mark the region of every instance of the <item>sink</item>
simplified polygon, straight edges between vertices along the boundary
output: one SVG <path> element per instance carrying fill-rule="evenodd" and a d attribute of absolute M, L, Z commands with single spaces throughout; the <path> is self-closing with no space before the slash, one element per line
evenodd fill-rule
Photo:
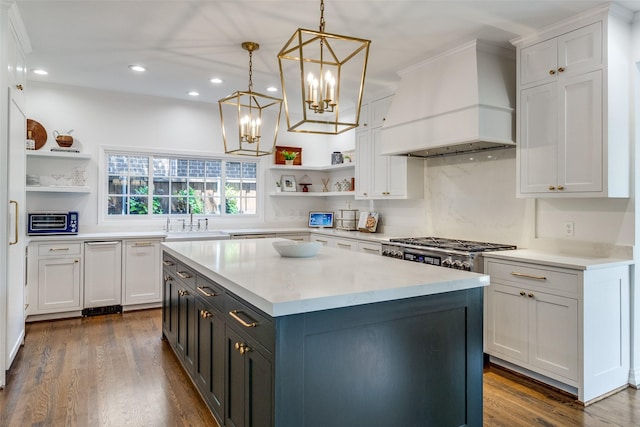
<path fill-rule="evenodd" d="M 186 230 L 182 231 L 172 231 L 168 232 L 165 241 L 192 240 L 226 240 L 230 239 L 230 235 L 224 231 L 218 230 Z"/>

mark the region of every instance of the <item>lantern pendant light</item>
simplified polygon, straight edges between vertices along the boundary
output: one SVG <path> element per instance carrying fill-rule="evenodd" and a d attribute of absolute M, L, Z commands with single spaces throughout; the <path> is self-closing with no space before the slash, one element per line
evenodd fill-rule
<path fill-rule="evenodd" d="M 319 31 L 298 29 L 281 50 L 278 55 L 280 72 L 288 130 L 294 132 L 325 134 L 339 134 L 358 126 L 361 105 L 362 101 L 370 41 L 352 37 L 325 33 L 324 0 L 320 1 L 321 14 Z"/>
<path fill-rule="evenodd" d="M 232 96 L 218 100 L 225 153 L 255 156 L 271 155 L 274 151 L 282 108 L 282 99 L 277 98 L 253 92 L 252 71 L 252 58 L 253 52 L 259 49 L 259 44 L 252 42 L 244 42 L 241 47 L 249 52 L 249 78 L 248 91 L 236 91 Z"/>

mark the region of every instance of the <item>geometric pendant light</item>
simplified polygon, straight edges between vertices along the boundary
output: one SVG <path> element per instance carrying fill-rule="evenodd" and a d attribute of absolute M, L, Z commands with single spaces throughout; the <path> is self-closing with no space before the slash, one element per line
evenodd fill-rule
<path fill-rule="evenodd" d="M 363 39 L 327 33 L 325 32 L 324 9 L 324 1 L 321 0 L 320 9 L 321 13 L 319 31 L 298 29 L 280 51 L 278 57 L 288 130 L 294 132 L 325 134 L 339 134 L 358 126 L 368 58 L 370 41 Z"/>
<path fill-rule="evenodd" d="M 249 78 L 248 91 L 236 91 L 232 96 L 218 100 L 225 153 L 254 156 L 270 155 L 274 151 L 282 108 L 282 99 L 277 98 L 253 92 L 252 73 L 252 58 L 253 52 L 259 49 L 259 44 L 252 42 L 244 42 L 241 47 L 249 52 Z"/>

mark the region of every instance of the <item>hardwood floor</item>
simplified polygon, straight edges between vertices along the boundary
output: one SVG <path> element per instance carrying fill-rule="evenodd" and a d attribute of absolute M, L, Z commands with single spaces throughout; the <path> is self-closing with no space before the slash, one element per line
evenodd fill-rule
<path fill-rule="evenodd" d="M 217 424 L 182 370 L 167 343 L 161 340 L 161 311 L 157 309 L 113 315 L 28 324 L 26 342 L 8 374 L 6 389 L 0 391 L 0 427 L 45 426 L 213 426 Z M 487 367 L 484 376 L 484 427 L 546 426 L 619 426 L 624 427 L 640 425 L 640 391 L 630 388 L 585 408 L 575 403 L 571 397 L 494 367 Z"/>

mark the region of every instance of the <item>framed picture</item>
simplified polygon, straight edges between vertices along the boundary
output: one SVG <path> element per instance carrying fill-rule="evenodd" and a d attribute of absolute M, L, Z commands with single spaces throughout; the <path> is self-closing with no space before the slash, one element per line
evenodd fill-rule
<path fill-rule="evenodd" d="M 279 146 L 275 146 L 275 164 L 279 164 L 282 165 L 286 164 L 284 156 L 282 151 L 286 151 L 292 153 L 296 153 L 296 156 L 293 160 L 293 165 L 298 165 L 298 166 L 302 164 L 302 147 Z"/>
<path fill-rule="evenodd" d="M 295 176 L 291 175 L 282 175 L 281 178 L 281 191 L 286 192 L 293 192 L 297 191 L 296 182 Z"/>
<path fill-rule="evenodd" d="M 379 216 L 378 212 L 361 212 L 360 215 L 357 227 L 359 231 L 375 233 L 377 228 Z"/>

